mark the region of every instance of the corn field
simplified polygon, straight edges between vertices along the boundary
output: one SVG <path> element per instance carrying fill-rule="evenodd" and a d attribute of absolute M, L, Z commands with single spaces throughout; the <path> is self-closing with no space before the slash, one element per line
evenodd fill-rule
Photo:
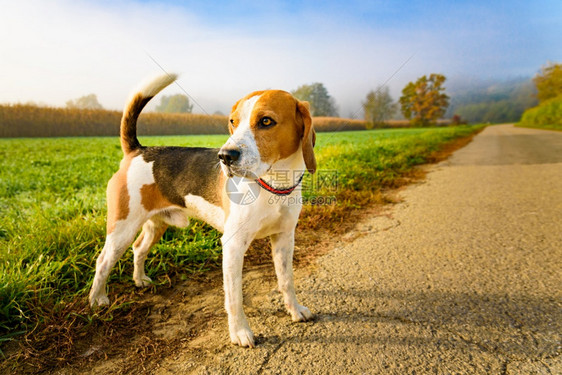
<path fill-rule="evenodd" d="M 18 104 L 14 105 L 0 105 L 0 138 L 29 137 L 58 137 L 81 136 L 118 136 L 121 115 L 121 111 L 70 109 Z M 227 116 L 215 115 L 152 113 L 140 114 L 138 125 L 138 135 L 185 135 L 208 134 L 227 134 Z M 328 117 L 315 117 L 313 121 L 316 132 L 362 130 L 371 128 L 367 122 L 363 120 Z M 391 128 L 409 126 L 408 121 L 389 121 L 386 127 Z"/>

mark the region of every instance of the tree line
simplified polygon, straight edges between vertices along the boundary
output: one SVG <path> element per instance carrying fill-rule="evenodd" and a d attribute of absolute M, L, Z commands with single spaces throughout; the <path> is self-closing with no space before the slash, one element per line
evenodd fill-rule
<path fill-rule="evenodd" d="M 398 103 L 394 102 L 387 87 L 380 86 L 367 94 L 366 99 L 362 104 L 366 128 L 383 127 L 388 127 L 389 121 L 395 113 L 399 104 L 402 113 L 412 126 L 428 126 L 437 124 L 437 120 L 443 116 L 449 103 L 449 97 L 445 94 L 443 84 L 447 78 L 440 74 L 432 74 L 428 77 L 424 75 L 416 81 L 408 83 L 404 88 Z M 322 83 L 314 83 L 309 85 L 302 85 L 291 93 L 300 100 L 309 101 L 313 116 L 338 117 L 335 101 L 330 95 Z"/>
<path fill-rule="evenodd" d="M 428 77 L 423 75 L 415 82 L 410 82 L 403 90 L 399 103 L 394 103 L 390 95 L 388 87 L 378 87 L 376 91 L 372 91 L 367 94 L 366 101 L 362 103 L 365 121 L 372 127 L 384 125 L 394 114 L 400 103 L 402 114 L 410 121 L 412 126 L 426 126 L 432 124 L 445 113 L 449 98 L 444 92 L 443 82 L 447 79 L 441 74 L 432 74 Z M 298 99 L 309 102 L 312 116 L 317 117 L 339 117 L 338 110 L 334 99 L 322 83 L 317 82 L 310 84 L 305 84 L 290 92 Z M 193 106 L 187 95 L 176 94 L 171 96 L 164 95 L 160 97 L 160 102 L 154 110 L 158 113 L 192 113 Z M 95 94 L 91 94 L 66 102 L 67 108 L 74 109 L 84 109 L 93 110 L 102 109 Z"/>
<path fill-rule="evenodd" d="M 409 120 L 412 126 L 427 126 L 436 124 L 436 120 L 443 116 L 449 103 L 449 98 L 444 92 L 443 84 L 446 78 L 439 74 L 431 74 L 429 77 L 425 76 L 421 77 L 415 82 L 410 82 L 404 89 L 399 102 L 403 115 Z M 372 91 L 367 94 L 366 101 L 362 104 L 367 128 L 386 126 L 396 111 L 398 103 L 394 103 L 387 87 L 379 87 L 376 91 Z M 290 92 L 298 99 L 309 102 L 312 116 L 317 117 L 338 117 L 338 110 L 334 99 L 322 83 L 317 82 L 310 84 L 305 84 Z M 155 109 L 159 112 L 191 112 L 192 107 L 187 96 L 179 94 L 172 97 L 163 96 L 160 105 Z M 175 102 L 181 102 L 182 106 L 171 106 Z"/>
<path fill-rule="evenodd" d="M 378 127 L 390 127 L 389 121 L 395 114 L 399 106 L 403 115 L 409 122 L 410 126 L 428 126 L 437 124 L 437 120 L 443 116 L 449 103 L 449 98 L 444 92 L 443 84 L 447 78 L 440 74 L 432 74 L 428 76 L 424 75 L 414 82 L 410 82 L 402 91 L 402 95 L 397 104 L 392 98 L 387 87 L 380 86 L 375 90 L 370 91 L 362 105 L 365 124 L 367 129 Z M 313 116 L 338 117 L 335 101 L 330 95 L 322 83 L 314 83 L 309 85 L 302 85 L 291 93 L 300 100 L 309 101 Z"/>
<path fill-rule="evenodd" d="M 446 77 L 440 74 L 429 74 L 409 83 L 402 89 L 402 94 L 398 101 L 394 101 L 387 87 L 380 86 L 375 90 L 368 92 L 362 104 L 364 120 L 339 119 L 336 102 L 322 83 L 305 84 L 292 91 L 293 96 L 310 103 L 311 112 L 315 119 L 315 125 L 319 131 L 355 130 L 384 127 L 423 126 L 435 125 L 445 114 L 451 102 L 450 97 L 446 94 L 444 85 Z M 104 110 L 94 93 L 66 102 L 66 108 L 53 108 L 30 105 L 0 105 L 0 137 L 118 135 L 121 112 Z M 216 134 L 225 133 L 226 115 L 192 115 L 193 105 L 186 95 L 177 94 L 161 97 L 154 113 L 144 113 L 139 121 L 139 134 L 151 135 L 192 134 Z M 535 91 L 541 103 L 555 98 L 560 86 L 561 64 L 550 64 L 534 80 L 537 89 L 527 87 L 523 91 L 515 89 L 507 91 L 521 99 L 521 106 L 514 108 L 512 99 L 508 104 L 502 95 L 495 94 L 496 101 L 490 99 L 485 105 L 497 119 L 507 115 L 520 117 L 524 110 L 530 107 L 529 103 L 536 103 Z M 465 110 L 475 107 L 458 107 L 453 99 L 453 109 L 457 114 L 453 113 L 451 122 L 455 124 L 462 123 L 464 118 L 473 122 L 480 121 Z M 557 116 L 557 104 L 549 104 L 548 116 Z M 406 122 L 392 121 L 399 109 Z M 526 116 L 528 120 L 537 113 L 536 111 Z"/>

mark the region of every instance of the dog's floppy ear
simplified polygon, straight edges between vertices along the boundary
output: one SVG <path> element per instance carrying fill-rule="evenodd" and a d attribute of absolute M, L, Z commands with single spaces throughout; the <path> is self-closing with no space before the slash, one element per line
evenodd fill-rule
<path fill-rule="evenodd" d="M 304 130 L 303 128 L 302 148 L 303 156 L 307 170 L 312 174 L 315 173 L 317 166 L 313 148 L 314 148 L 316 138 L 312 123 L 312 119 L 309 108 L 309 102 L 302 102 L 297 100 L 297 116 L 300 116 L 302 119 Z"/>

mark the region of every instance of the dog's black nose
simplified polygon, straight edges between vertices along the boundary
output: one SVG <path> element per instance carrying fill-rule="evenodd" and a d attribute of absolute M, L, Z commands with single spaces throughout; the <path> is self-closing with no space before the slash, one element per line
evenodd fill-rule
<path fill-rule="evenodd" d="M 219 159 L 223 161 L 227 166 L 231 166 L 230 165 L 238 160 L 241 154 L 239 150 L 231 148 L 221 148 L 218 154 Z"/>

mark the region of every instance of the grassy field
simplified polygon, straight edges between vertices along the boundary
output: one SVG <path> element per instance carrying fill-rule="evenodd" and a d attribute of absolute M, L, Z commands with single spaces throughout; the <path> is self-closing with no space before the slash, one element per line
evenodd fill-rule
<path fill-rule="evenodd" d="M 128 252 L 114 269 L 109 280 L 110 297 L 115 304 L 102 314 L 92 313 L 87 307 L 86 297 L 94 274 L 95 260 L 103 245 L 105 233 L 105 187 L 108 180 L 117 169 L 122 155 L 118 137 L 97 138 L 0 139 L 0 344 L 32 330 L 40 334 L 61 321 L 69 322 L 65 332 L 86 327 L 101 319 L 111 319 L 112 309 L 121 309 L 131 303 L 131 298 L 121 291 L 132 289 L 132 252 Z M 464 126 L 426 129 L 400 129 L 318 134 L 316 150 L 319 170 L 337 171 L 337 190 L 311 192 L 309 196 L 333 195 L 338 203 L 331 207 L 307 205 L 300 220 L 312 222 L 314 217 L 346 214 L 346 210 L 368 205 L 372 196 L 383 189 L 396 186 L 396 181 L 409 174 L 414 166 L 426 162 L 431 154 L 456 138 L 467 136 L 481 128 Z M 184 278 L 195 272 L 218 267 L 221 255 L 220 234 L 202 223 L 194 222 L 189 228 L 169 230 L 147 259 L 147 273 L 157 284 L 168 283 L 170 276 Z M 140 137 L 142 145 L 219 146 L 227 139 L 222 135 L 207 136 Z"/>
<path fill-rule="evenodd" d="M 549 130 L 562 131 L 562 125 L 554 124 L 523 124 L 519 123 L 515 126 L 522 127 L 531 128 Z"/>

